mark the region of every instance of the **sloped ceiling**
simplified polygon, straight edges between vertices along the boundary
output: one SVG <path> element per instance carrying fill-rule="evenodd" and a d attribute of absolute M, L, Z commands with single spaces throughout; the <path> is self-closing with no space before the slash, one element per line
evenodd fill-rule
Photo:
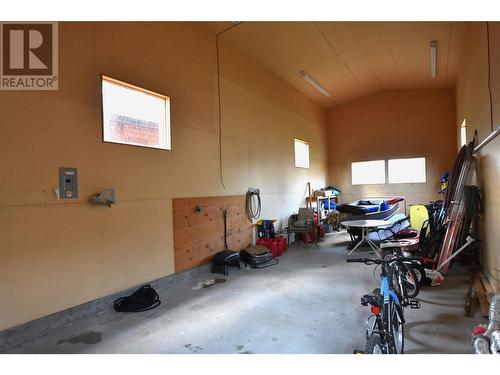
<path fill-rule="evenodd" d="M 466 23 L 458 22 L 243 22 L 221 35 L 221 41 L 237 48 L 254 60 L 324 107 L 329 108 L 342 103 L 381 91 L 393 89 L 450 88 L 455 86 L 461 49 Z M 299 72 L 305 70 L 333 95 L 327 99 L 302 79 Z M 430 72 L 430 43 L 433 39 L 438 42 L 437 57 L 437 77 L 432 80 Z M 223 22 L 211 22 L 208 26 L 215 33 L 228 28 L 233 23 Z"/>

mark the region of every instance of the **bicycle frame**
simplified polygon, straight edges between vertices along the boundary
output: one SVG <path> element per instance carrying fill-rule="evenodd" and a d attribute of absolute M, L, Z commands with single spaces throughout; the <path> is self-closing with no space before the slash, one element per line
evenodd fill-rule
<path fill-rule="evenodd" d="M 384 298 L 384 304 L 390 303 L 389 302 L 390 298 L 392 298 L 398 306 L 400 303 L 398 297 L 390 288 L 389 285 L 389 281 L 387 275 L 382 278 L 380 289 L 381 287 L 381 292 Z"/>
<path fill-rule="evenodd" d="M 394 301 L 396 312 L 403 325 L 405 323 L 400 302 L 397 295 L 390 287 L 390 283 L 389 278 L 384 268 L 380 287 L 381 294 L 383 297 L 383 305 L 381 310 L 373 315 L 375 319 L 371 330 L 367 329 L 366 335 L 367 337 L 372 333 L 378 333 L 387 353 L 396 353 L 396 345 L 393 330 L 390 324 L 394 311 L 391 311 L 391 307 L 390 300 Z M 367 319 L 367 324 L 368 324 L 371 317 Z"/>
<path fill-rule="evenodd" d="M 426 262 L 425 258 L 420 258 L 417 262 L 417 260 L 408 261 L 403 264 L 397 264 L 395 265 L 397 281 L 397 285 L 396 286 L 400 295 L 400 306 L 408 306 L 410 299 L 408 292 L 405 286 L 405 281 L 408 281 L 408 275 L 411 276 L 410 272 L 403 278 L 403 274 L 405 270 L 405 264 L 408 271 L 408 266 L 413 268 L 414 264 L 421 264 Z M 401 247 L 396 246 L 387 249 L 396 257 L 404 257 L 404 253 Z M 415 279 L 412 283 L 416 283 L 419 281 Z M 418 289 L 416 293 L 418 294 Z M 415 295 L 411 297 L 415 297 Z"/>
<path fill-rule="evenodd" d="M 377 264 L 382 265 L 382 270 L 380 288 L 371 293 L 361 297 L 361 304 L 365 306 L 371 305 L 372 315 L 366 320 L 366 328 L 367 342 L 365 350 L 375 354 L 378 351 L 385 354 L 398 354 L 404 352 L 404 328 L 405 320 L 403 314 L 403 306 L 406 303 L 405 298 L 404 291 L 400 290 L 401 278 L 400 265 L 404 263 L 421 259 L 416 257 L 399 257 L 392 259 L 361 258 L 351 259 L 347 259 L 346 262 L 351 263 Z M 410 308 L 420 308 L 419 301 L 410 301 Z M 368 327 L 372 317 L 375 317 L 371 330 Z"/>

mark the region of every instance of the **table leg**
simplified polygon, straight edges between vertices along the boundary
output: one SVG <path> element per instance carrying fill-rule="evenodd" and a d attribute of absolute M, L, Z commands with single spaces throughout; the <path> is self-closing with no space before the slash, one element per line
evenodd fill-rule
<path fill-rule="evenodd" d="M 358 242 L 348 254 L 349 255 L 351 255 L 365 240 L 365 228 L 361 228 L 361 238 Z"/>
<path fill-rule="evenodd" d="M 370 246 L 379 258 L 381 258 L 381 250 L 374 242 L 367 238 L 367 240 L 366 240 Z"/>

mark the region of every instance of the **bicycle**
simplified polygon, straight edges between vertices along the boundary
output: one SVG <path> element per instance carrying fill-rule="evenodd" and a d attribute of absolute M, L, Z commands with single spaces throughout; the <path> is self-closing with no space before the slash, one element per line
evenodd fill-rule
<path fill-rule="evenodd" d="M 440 246 L 438 232 L 443 229 L 439 226 L 439 215 L 433 214 L 432 219 L 424 221 L 419 232 L 412 229 L 405 229 L 401 231 L 396 231 L 391 228 L 386 228 L 378 230 L 377 232 L 384 231 L 388 231 L 393 234 L 387 237 L 379 244 L 382 252 L 381 258 L 385 258 L 387 254 L 391 253 L 397 256 L 420 256 L 420 260 L 411 262 L 411 266 L 418 282 L 418 288 L 428 282 L 425 269 L 434 269 L 437 265 L 436 254 L 431 249 Z M 413 298 L 418 294 L 418 290 L 410 285 L 408 297 Z M 408 275 L 413 276 L 410 271 L 406 271 Z M 409 220 L 409 217 L 398 221 Z"/>
<path fill-rule="evenodd" d="M 413 258 L 413 261 L 406 261 L 395 263 L 396 271 L 394 274 L 395 280 L 393 280 L 394 284 L 398 289 L 403 301 L 403 305 L 411 298 L 415 298 L 419 292 L 422 279 L 425 275 L 425 271 L 421 265 L 421 258 Z M 404 257 L 405 255 L 402 250 L 402 248 L 393 242 L 381 244 L 381 249 L 382 251 L 381 258 L 387 260 Z"/>
<path fill-rule="evenodd" d="M 374 264 L 378 264 L 382 265 L 381 286 L 368 294 L 361 296 L 361 305 L 366 306 L 371 305 L 371 310 L 372 314 L 367 320 L 366 326 L 368 326 L 372 317 L 374 318 L 372 327 L 366 329 L 366 336 L 367 340 L 364 353 L 371 354 L 404 354 L 404 327 L 405 321 L 403 313 L 403 304 L 399 289 L 394 283 L 397 267 L 405 262 L 410 262 L 420 258 L 400 257 L 399 258 L 383 259 L 365 258 L 351 259 L 347 259 L 347 263 L 357 262 L 369 265 Z M 414 309 L 420 308 L 420 302 L 415 300 L 409 300 L 404 302 L 405 306 L 409 306 Z"/>
<path fill-rule="evenodd" d="M 427 275 L 427 270 L 433 270 L 436 268 L 437 264 L 436 260 L 430 258 L 419 253 L 415 254 L 413 250 L 408 250 L 402 243 L 395 241 L 387 241 L 380 244 L 382 253 L 381 256 L 384 260 L 390 258 L 391 256 L 400 257 L 404 256 L 409 257 L 417 257 L 416 260 L 409 262 L 405 262 L 405 266 L 402 267 L 405 276 L 406 292 L 407 298 L 415 298 L 418 294 L 421 288 L 426 285 L 430 285 L 432 280 Z"/>

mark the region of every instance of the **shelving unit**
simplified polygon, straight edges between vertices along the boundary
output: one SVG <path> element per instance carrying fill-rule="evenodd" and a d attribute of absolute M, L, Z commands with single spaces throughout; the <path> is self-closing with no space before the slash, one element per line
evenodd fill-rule
<path fill-rule="evenodd" d="M 315 197 L 316 199 L 316 206 L 320 221 L 324 220 L 332 210 L 330 208 L 330 202 L 338 203 L 338 196 L 330 196 L 328 197 Z M 324 209 L 323 204 L 324 201 L 328 201 L 327 205 L 328 209 Z"/>
<path fill-rule="evenodd" d="M 320 221 L 324 220 L 332 210 L 329 208 L 332 201 L 337 204 L 338 202 L 338 196 L 332 196 L 334 195 L 327 197 L 322 196 L 314 197 L 307 198 L 308 202 L 312 208 L 314 208 L 318 214 L 319 220 Z M 327 207 L 328 205 L 328 209 L 324 209 L 323 206 L 323 201 L 327 201 L 328 202 Z"/>

